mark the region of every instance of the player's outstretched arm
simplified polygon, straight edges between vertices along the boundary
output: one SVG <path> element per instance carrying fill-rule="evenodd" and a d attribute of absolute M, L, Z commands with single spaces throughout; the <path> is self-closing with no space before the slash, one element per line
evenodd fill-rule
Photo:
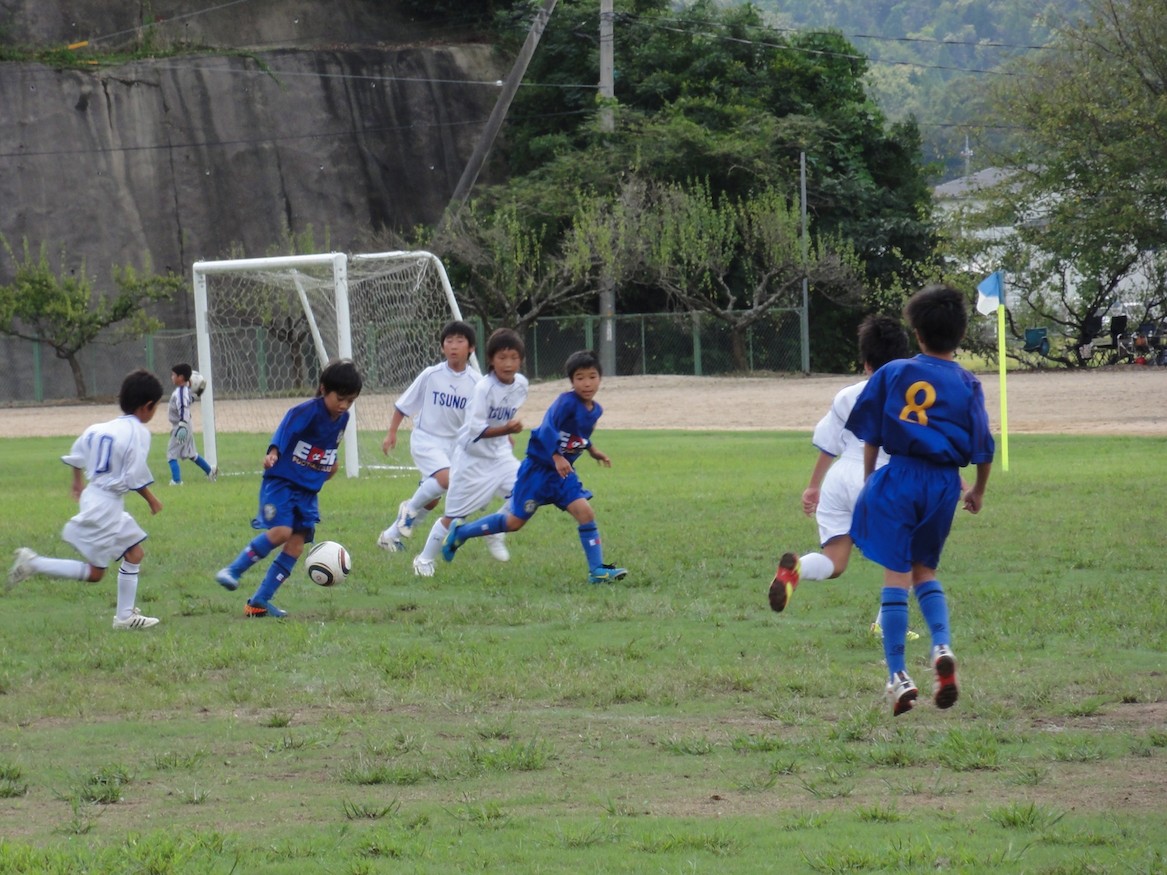
<path fill-rule="evenodd" d="M 589 445 L 588 449 L 589 455 L 604 467 L 611 467 L 611 460 L 607 455 L 597 449 L 593 445 Z"/>

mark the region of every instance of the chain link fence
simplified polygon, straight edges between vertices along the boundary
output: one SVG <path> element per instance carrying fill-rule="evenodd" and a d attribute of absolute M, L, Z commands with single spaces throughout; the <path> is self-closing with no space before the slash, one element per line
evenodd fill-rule
<path fill-rule="evenodd" d="M 686 375 L 703 376 L 756 372 L 797 372 L 802 358 L 799 309 L 775 310 L 764 320 L 742 333 L 737 343 L 726 325 L 706 314 L 684 313 L 619 315 L 615 317 L 616 375 Z M 114 398 L 126 373 L 139 366 L 155 372 L 167 388 L 171 366 L 183 361 L 198 369 L 195 330 L 191 329 L 164 330 L 130 341 L 111 333 L 82 348 L 77 357 L 85 400 Z M 48 345 L 0 335 L 0 405 L 71 402 L 80 399 L 73 371 L 68 361 L 58 358 Z M 531 380 L 559 379 L 566 358 L 579 348 L 598 349 L 601 326 L 599 315 L 539 319 L 526 333 L 527 354 L 524 371 Z M 480 363 L 485 341 L 479 326 Z M 279 346 L 272 344 L 270 354 L 279 355 Z M 435 337 L 435 360 L 439 357 Z"/>

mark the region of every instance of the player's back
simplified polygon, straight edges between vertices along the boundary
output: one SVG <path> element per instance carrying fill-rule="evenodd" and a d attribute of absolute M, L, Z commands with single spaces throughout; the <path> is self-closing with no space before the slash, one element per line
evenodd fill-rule
<path fill-rule="evenodd" d="M 150 433 L 136 416 L 127 414 L 110 421 L 91 425 L 74 443 L 69 453 L 61 458 L 72 467 L 83 469 L 91 486 L 113 494 L 121 494 L 139 489 L 154 482 L 147 465 L 150 440 Z"/>

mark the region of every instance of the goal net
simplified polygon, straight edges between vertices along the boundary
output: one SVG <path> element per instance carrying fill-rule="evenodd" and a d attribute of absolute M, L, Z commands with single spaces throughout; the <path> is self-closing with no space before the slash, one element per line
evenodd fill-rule
<path fill-rule="evenodd" d="M 250 446 L 246 457 L 221 452 L 220 436 L 237 431 L 270 436 L 290 406 L 315 394 L 322 366 L 335 357 L 352 357 L 365 378 L 363 390 L 352 412 L 342 451 L 347 476 L 385 466 L 380 447 L 397 397 L 421 370 L 440 358 L 438 335 L 446 321 L 463 318 L 442 263 L 432 253 L 417 251 L 367 254 L 340 253 L 196 262 L 193 273 L 199 370 L 208 380 L 201 404 L 204 457 L 222 471 L 253 470 L 265 447 Z"/>

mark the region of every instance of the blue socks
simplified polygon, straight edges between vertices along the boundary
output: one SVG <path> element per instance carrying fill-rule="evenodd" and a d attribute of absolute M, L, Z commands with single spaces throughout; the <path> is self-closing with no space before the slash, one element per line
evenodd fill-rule
<path fill-rule="evenodd" d="M 503 511 L 479 519 L 469 523 L 465 523 L 458 527 L 458 539 L 463 541 L 470 538 L 507 532 L 507 514 Z"/>
<path fill-rule="evenodd" d="M 584 551 L 589 570 L 601 567 L 603 563 L 603 551 L 597 525 L 594 521 L 589 523 L 579 525 L 578 530 L 580 541 Z"/>
<path fill-rule="evenodd" d="M 883 643 L 886 661 L 890 676 L 894 678 L 897 673 L 906 671 L 905 644 L 909 624 L 908 599 L 908 591 L 897 587 L 885 587 L 881 591 L 881 623 L 883 630 Z"/>
<path fill-rule="evenodd" d="M 205 474 L 210 475 L 211 472 L 211 468 L 208 462 L 201 456 L 197 456 L 193 461 Z"/>
<path fill-rule="evenodd" d="M 271 553 L 274 547 L 264 532 L 254 538 L 249 544 L 228 567 L 231 573 L 237 580 L 255 564 Z"/>
<path fill-rule="evenodd" d="M 280 586 L 290 575 L 297 560 L 282 551 L 271 564 L 264 579 L 251 599 L 252 603 L 259 601 L 266 602 L 271 600 Z"/>
<path fill-rule="evenodd" d="M 173 482 L 181 482 L 181 474 L 178 460 L 176 459 L 169 460 L 169 465 L 171 473 L 171 478 Z"/>
<path fill-rule="evenodd" d="M 949 616 L 945 594 L 939 582 L 934 579 L 918 585 L 914 589 L 918 605 L 930 631 L 933 646 L 951 644 L 949 624 Z"/>

